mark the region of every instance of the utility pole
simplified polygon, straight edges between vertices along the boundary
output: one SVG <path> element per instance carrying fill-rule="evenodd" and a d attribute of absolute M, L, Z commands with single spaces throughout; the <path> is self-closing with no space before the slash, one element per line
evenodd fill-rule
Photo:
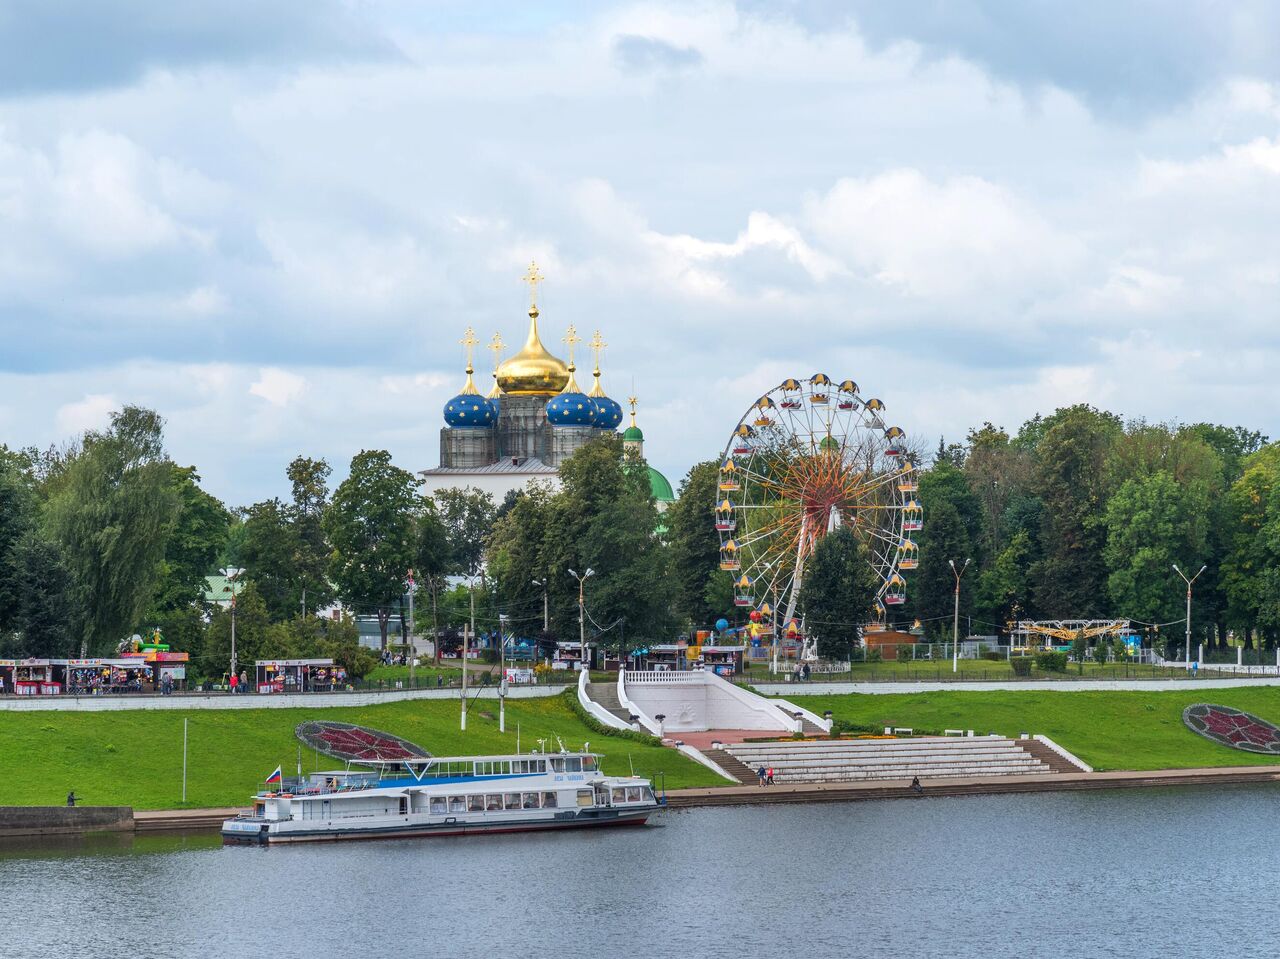
<path fill-rule="evenodd" d="M 414 639 L 415 620 L 414 615 L 414 595 L 416 591 L 416 585 L 413 570 L 409 569 L 408 575 L 409 609 L 408 638 L 408 657 L 410 686 L 413 687 L 415 679 L 416 653 L 416 646 Z"/>
<path fill-rule="evenodd" d="M 227 585 L 222 590 L 231 594 L 230 602 L 231 620 L 230 647 L 230 673 L 228 679 L 237 674 L 236 629 L 236 598 L 235 585 L 241 570 L 234 568 L 225 568 L 220 571 L 227 580 Z"/>
<path fill-rule="evenodd" d="M 960 588 L 960 580 L 972 560 L 967 558 L 962 566 L 957 569 L 954 560 L 949 559 L 948 563 L 955 578 L 953 625 L 953 673 L 958 673 L 958 619 Z"/>
<path fill-rule="evenodd" d="M 595 573 L 593 569 L 587 568 L 580 577 L 573 569 L 567 570 L 579 583 L 579 598 L 580 652 L 581 668 L 587 669 L 587 650 L 585 640 L 585 618 L 584 585 L 586 579 Z"/>
<path fill-rule="evenodd" d="M 306 600 L 306 586 L 305 581 L 302 587 L 301 602 L 302 619 L 306 620 L 306 611 L 307 607 Z"/>
<path fill-rule="evenodd" d="M 467 703 L 467 657 L 469 642 L 469 631 L 475 631 L 475 611 L 474 574 L 470 579 L 470 602 L 471 606 L 469 630 L 465 625 L 461 652 L 462 656 L 462 663 L 461 730 L 466 731 Z"/>
<path fill-rule="evenodd" d="M 1186 583 L 1186 608 L 1184 664 L 1186 669 L 1190 670 L 1191 666 L 1190 658 L 1192 585 L 1199 576 L 1207 569 L 1207 565 L 1203 565 L 1194 575 L 1188 578 L 1175 562 L 1172 567 Z"/>
<path fill-rule="evenodd" d="M 500 672 L 499 677 L 499 732 L 505 732 L 505 702 L 507 686 L 507 681 L 505 675 L 505 647 L 507 614 L 499 614 L 499 623 Z"/>

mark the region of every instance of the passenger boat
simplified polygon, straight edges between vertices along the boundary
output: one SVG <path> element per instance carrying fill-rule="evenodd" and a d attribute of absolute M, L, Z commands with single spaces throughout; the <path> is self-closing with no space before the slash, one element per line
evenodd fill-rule
<path fill-rule="evenodd" d="M 305 841 L 444 836 L 610 826 L 640 826 L 663 804 L 654 794 L 651 782 L 643 778 L 606 776 L 600 771 L 599 755 L 587 751 L 385 761 L 379 760 L 352 762 L 368 768 L 312 773 L 309 777 L 267 788 L 254 796 L 252 812 L 226 820 L 221 829 L 224 842 L 262 844 Z"/>

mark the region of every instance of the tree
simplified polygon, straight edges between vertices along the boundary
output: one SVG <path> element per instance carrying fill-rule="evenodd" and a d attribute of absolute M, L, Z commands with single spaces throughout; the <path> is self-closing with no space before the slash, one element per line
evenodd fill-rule
<path fill-rule="evenodd" d="M 910 591 L 916 615 L 927 623 L 931 632 L 950 632 L 954 584 L 948 561 L 954 559 L 958 565 L 966 559 L 981 560 L 976 546 L 982 527 L 981 507 L 963 472 L 949 460 L 941 460 L 921 475 L 919 495 L 924 511 L 925 528 L 919 535 L 919 574 L 914 580 Z M 968 615 L 972 608 L 972 590 L 965 590 L 962 595 L 963 612 Z"/>
<path fill-rule="evenodd" d="M 246 578 L 254 583 L 273 621 L 278 622 L 288 620 L 300 610 L 303 580 L 299 574 L 298 561 L 304 545 L 287 506 L 277 498 L 252 505 L 245 512 L 239 556 Z"/>
<path fill-rule="evenodd" d="M 441 489 L 435 494 L 436 512 L 445 530 L 450 550 L 450 572 L 468 577 L 479 575 L 484 562 L 486 542 L 493 526 L 495 511 L 494 501 L 491 495 L 473 487 Z"/>
<path fill-rule="evenodd" d="M 1031 574 L 1035 602 L 1040 614 L 1055 618 L 1076 618 L 1103 615 L 1106 607 L 1105 568 L 1102 552 L 1106 537 L 1103 515 L 1108 489 L 1105 467 L 1109 450 L 1122 428 L 1118 418 L 1084 404 L 1057 411 L 1043 423 L 1045 430 L 1035 447 L 1036 471 L 1033 487 L 1044 505 L 1039 558 L 1032 566 Z"/>
<path fill-rule="evenodd" d="M 231 521 L 231 515 L 222 503 L 199 486 L 200 477 L 194 466 L 182 467 L 169 463 L 171 486 L 176 494 L 179 506 L 178 515 L 167 542 L 149 620 L 154 619 L 170 611 L 189 606 L 200 601 L 208 573 L 216 567 L 217 560 L 224 546 Z"/>
<path fill-rule="evenodd" d="M 668 528 L 667 540 L 670 546 L 673 575 L 672 607 L 675 614 L 686 626 L 711 623 L 728 609 L 732 602 L 730 595 L 729 605 L 713 604 L 712 600 L 723 596 L 723 589 L 712 585 L 712 581 L 718 574 L 720 540 L 714 524 L 714 510 L 719 472 L 718 462 L 713 460 L 697 464 L 690 469 L 680 486 L 678 499 L 665 512 L 664 521 Z"/>
<path fill-rule="evenodd" d="M 298 456 L 287 467 L 286 473 L 291 483 L 292 499 L 289 515 L 296 539 L 297 549 L 294 559 L 294 578 L 298 585 L 299 605 L 305 592 L 307 610 L 319 609 L 332 602 L 334 594 L 328 575 L 329 548 L 322 525 L 323 514 L 328 502 L 328 480 L 332 469 L 325 460 Z"/>
<path fill-rule="evenodd" d="M 387 647 L 389 618 L 405 592 L 405 580 L 417 554 L 417 518 L 422 509 L 413 475 L 393 465 L 388 451 L 362 451 L 353 458 L 348 478 L 340 484 L 323 516 L 323 527 L 333 548 L 330 572 L 345 602 L 357 608 L 377 611 L 383 650 Z"/>
<path fill-rule="evenodd" d="M 31 528 L 12 546 L 5 559 L 13 604 L 9 610 L 8 623 L 20 636 L 19 650 L 23 656 L 64 658 L 74 655 L 75 649 L 67 627 L 66 613 L 70 594 L 71 580 L 58 546 Z"/>
<path fill-rule="evenodd" d="M 554 493 L 546 484 L 534 483 L 516 499 L 505 514 L 495 522 L 489 541 L 487 567 L 496 589 L 499 605 L 509 613 L 511 629 L 520 635 L 531 636 L 541 631 L 543 626 L 543 586 L 533 584 L 535 579 L 544 580 L 549 572 L 544 554 L 550 518 L 550 506 Z"/>
<path fill-rule="evenodd" d="M 848 527 L 839 527 L 822 538 L 808 561 L 800 594 L 800 603 L 804 611 L 806 628 L 816 637 L 819 657 L 829 660 L 851 659 L 851 651 L 858 644 L 862 625 L 868 621 L 878 583 L 865 547 Z"/>
<path fill-rule="evenodd" d="M 83 651 L 98 654 L 111 650 L 139 624 L 159 582 L 166 546 L 180 510 L 179 497 L 172 484 L 171 464 L 163 456 L 163 420 L 154 412 L 136 407 L 127 407 L 112 415 L 109 430 L 87 432 L 77 449 L 70 454 L 64 468 L 50 478 L 45 528 L 60 548 L 71 577 L 73 601 L 68 612 L 73 637 Z"/>
<path fill-rule="evenodd" d="M 34 490 L 34 478 L 31 474 L 29 461 L 21 454 L 13 453 L 0 444 L 0 635 L 14 627 L 12 620 L 17 608 L 21 587 L 17 581 L 17 570 L 9 562 L 12 550 L 36 524 L 36 506 Z"/>

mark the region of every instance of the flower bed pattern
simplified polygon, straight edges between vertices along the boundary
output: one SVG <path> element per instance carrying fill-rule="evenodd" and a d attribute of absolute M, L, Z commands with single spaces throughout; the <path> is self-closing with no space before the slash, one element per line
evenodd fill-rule
<path fill-rule="evenodd" d="M 309 721 L 298 725 L 294 732 L 304 744 L 334 758 L 346 761 L 392 762 L 402 760 L 414 760 L 430 758 L 430 754 L 415 744 L 392 734 L 351 724 L 334 721 Z"/>
<path fill-rule="evenodd" d="M 1208 704 L 1193 704 L 1183 711 L 1183 720 L 1186 726 L 1195 732 L 1219 744 L 1244 751 L 1270 755 L 1280 755 L 1280 728 L 1249 713 L 1230 707 Z"/>

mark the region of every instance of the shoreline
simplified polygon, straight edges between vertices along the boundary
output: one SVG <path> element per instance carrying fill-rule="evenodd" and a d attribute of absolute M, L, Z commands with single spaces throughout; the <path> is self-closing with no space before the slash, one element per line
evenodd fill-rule
<path fill-rule="evenodd" d="M 1229 767 L 1069 773 L 935 779 L 928 780 L 919 794 L 913 793 L 907 780 L 854 783 L 809 783 L 761 787 L 754 785 L 696 788 L 670 791 L 667 795 L 667 809 L 677 810 L 740 805 L 861 801 L 891 799 L 911 799 L 1134 788 L 1157 788 L 1269 782 L 1280 782 L 1280 766 L 1234 766 Z M 237 807 L 132 811 L 127 808 L 132 827 L 116 827 L 113 831 L 153 834 L 217 831 L 223 820 L 243 811 Z M 6 807 L 10 809 L 44 810 L 48 821 L 38 829 L 29 825 L 8 828 L 0 806 L 0 839 L 85 835 L 101 828 L 87 821 L 83 828 L 71 821 L 98 807 L 81 807 L 69 810 L 64 807 Z"/>

